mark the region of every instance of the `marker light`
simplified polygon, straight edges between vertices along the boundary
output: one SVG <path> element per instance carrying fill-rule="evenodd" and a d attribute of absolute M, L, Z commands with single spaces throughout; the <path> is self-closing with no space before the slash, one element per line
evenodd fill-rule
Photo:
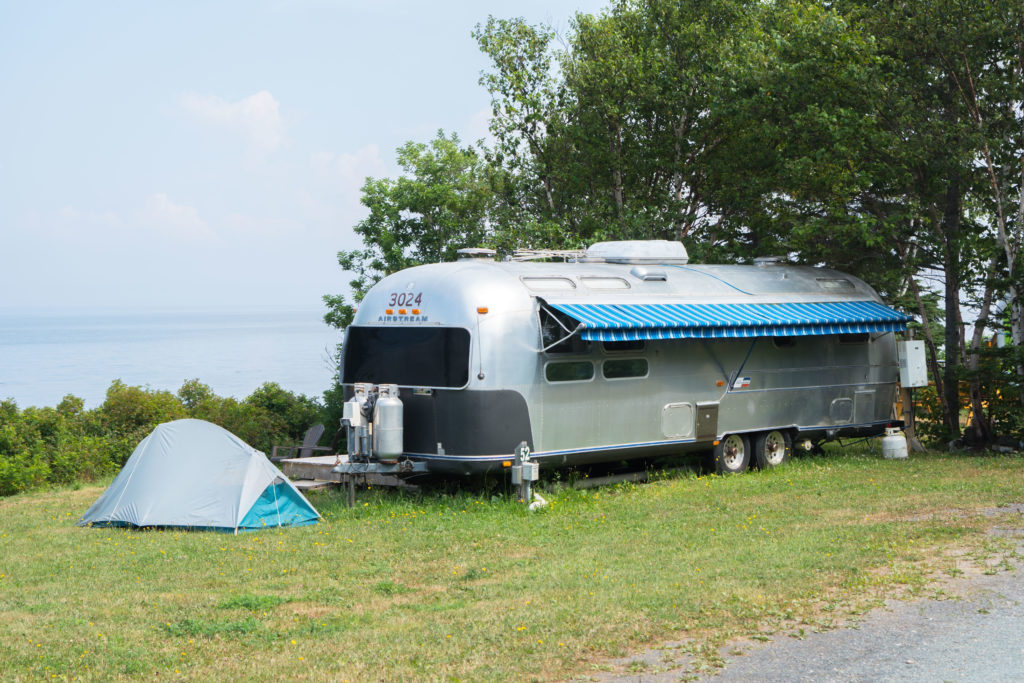
<path fill-rule="evenodd" d="M 489 309 L 487 308 L 489 307 L 478 307 L 477 309 L 477 313 L 480 314 L 487 314 Z"/>
<path fill-rule="evenodd" d="M 407 311 L 403 308 L 404 309 L 399 309 L 399 314 L 404 315 L 405 315 Z"/>
<path fill-rule="evenodd" d="M 510 467 L 512 466 L 512 462 L 510 461 L 503 461 L 502 463 L 502 467 Z"/>
<path fill-rule="evenodd" d="M 724 386 L 724 381 L 720 380 L 716 382 L 716 386 L 720 387 Z"/>
<path fill-rule="evenodd" d="M 394 313 L 394 309 L 386 309 L 386 311 L 385 311 L 387 315 L 391 315 Z"/>
<path fill-rule="evenodd" d="M 420 309 L 412 309 L 412 314 L 415 315 L 419 315 L 420 313 Z"/>

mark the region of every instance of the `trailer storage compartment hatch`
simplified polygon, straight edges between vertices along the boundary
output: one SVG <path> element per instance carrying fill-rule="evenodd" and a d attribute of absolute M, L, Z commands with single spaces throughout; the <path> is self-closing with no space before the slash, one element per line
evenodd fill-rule
<path fill-rule="evenodd" d="M 562 303 L 548 300 L 548 305 L 582 324 L 580 334 L 585 341 L 600 341 L 782 337 L 902 331 L 906 328 L 908 317 L 875 301 L 725 304 L 664 303 Z"/>

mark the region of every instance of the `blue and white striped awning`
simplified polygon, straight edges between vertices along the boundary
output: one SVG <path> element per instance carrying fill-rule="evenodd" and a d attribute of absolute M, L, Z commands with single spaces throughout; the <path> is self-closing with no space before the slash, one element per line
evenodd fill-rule
<path fill-rule="evenodd" d="M 552 307 L 582 324 L 581 338 L 592 341 L 780 337 L 901 331 L 906 328 L 907 316 L 874 301 L 845 302 L 710 304 L 679 303 L 635 304 L 548 303 Z"/>

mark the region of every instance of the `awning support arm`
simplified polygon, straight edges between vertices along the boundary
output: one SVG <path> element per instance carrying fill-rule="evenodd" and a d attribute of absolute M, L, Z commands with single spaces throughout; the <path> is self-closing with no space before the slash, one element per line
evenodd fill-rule
<path fill-rule="evenodd" d="M 580 322 L 574 329 L 569 329 L 562 321 L 555 311 L 550 308 L 543 300 L 538 298 L 540 306 L 540 311 L 546 311 L 550 319 L 554 320 L 567 334 L 548 345 L 541 348 L 541 352 L 546 352 L 550 349 L 569 340 L 577 333 L 585 327 L 584 323 Z"/>
<path fill-rule="evenodd" d="M 584 328 L 584 324 L 580 323 L 575 329 L 569 330 L 563 326 L 567 333 L 566 335 L 545 347 L 542 348 L 542 352 L 546 352 L 550 349 L 567 341 L 573 337 L 577 333 Z"/>

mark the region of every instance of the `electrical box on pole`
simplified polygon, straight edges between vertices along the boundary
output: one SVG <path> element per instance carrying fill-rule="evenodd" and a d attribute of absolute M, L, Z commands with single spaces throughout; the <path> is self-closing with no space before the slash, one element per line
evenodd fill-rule
<path fill-rule="evenodd" d="M 919 340 L 897 341 L 897 352 L 899 363 L 900 383 L 903 388 L 912 388 L 928 386 L 928 380 L 924 342 Z"/>

